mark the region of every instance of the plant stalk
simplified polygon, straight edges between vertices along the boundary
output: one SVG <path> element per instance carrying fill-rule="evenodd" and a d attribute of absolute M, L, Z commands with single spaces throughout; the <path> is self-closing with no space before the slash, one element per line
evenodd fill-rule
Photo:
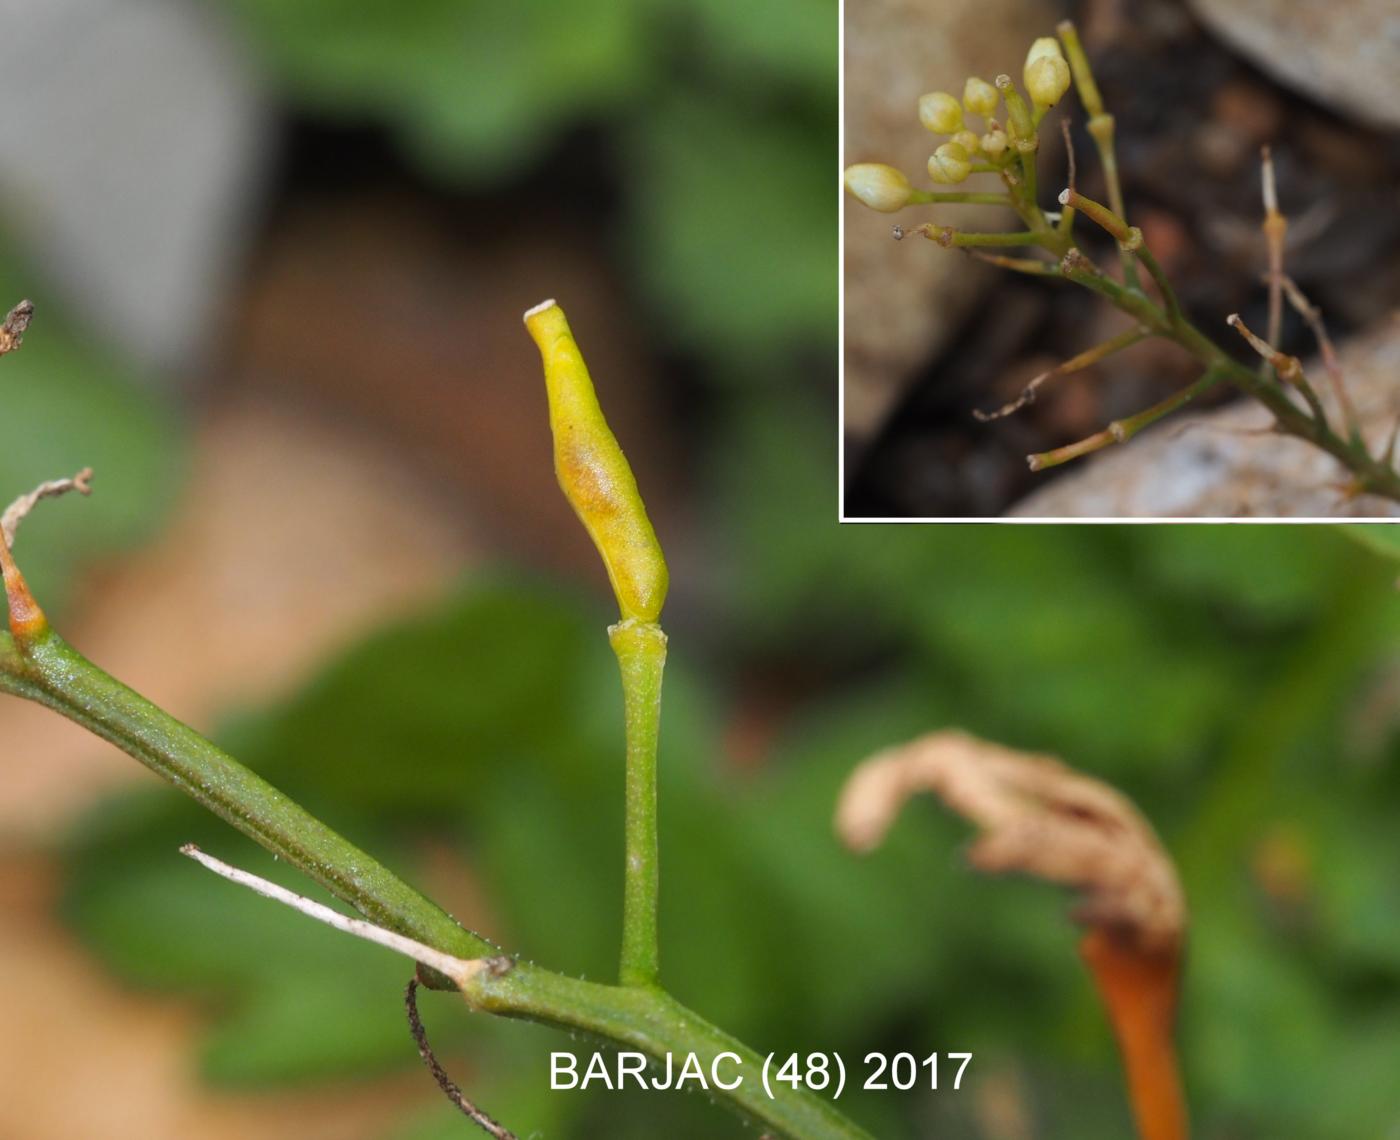
<path fill-rule="evenodd" d="M 270 851 L 297 867 L 372 922 L 460 958 L 485 958 L 499 953 L 488 941 L 467 930 L 397 876 L 207 740 L 100 669 L 46 628 L 20 641 L 0 631 L 0 690 L 43 704 L 127 752 Z M 737 1055 L 744 1079 L 737 1089 L 710 1091 L 771 1132 L 793 1140 L 871 1140 L 867 1134 L 814 1092 L 774 1082 L 771 1100 L 759 1080 L 763 1059 L 656 988 L 637 986 L 609 986 L 577 980 L 519 961 L 498 976 L 486 970 L 462 990 L 469 1003 L 484 1011 L 546 1023 L 641 1050 L 657 1058 L 695 1053 L 705 1068 L 723 1051 Z M 641 679 L 633 683 L 642 722 L 649 715 L 639 706 L 658 702 L 664 643 L 658 628 L 637 623 Z M 444 988 L 456 988 L 435 972 L 426 980 Z"/>
<path fill-rule="evenodd" d="M 624 906 L 620 979 L 623 986 L 656 986 L 659 980 L 658 900 L 659 892 L 657 800 L 657 758 L 662 680 L 668 640 L 658 624 L 627 620 L 610 627 L 609 636 L 621 670 L 624 704 L 626 750 Z"/>

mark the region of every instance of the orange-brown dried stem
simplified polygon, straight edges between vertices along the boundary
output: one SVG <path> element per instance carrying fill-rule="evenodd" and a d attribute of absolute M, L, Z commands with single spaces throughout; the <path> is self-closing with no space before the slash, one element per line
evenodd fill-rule
<path fill-rule="evenodd" d="M 1287 227 L 1287 219 L 1278 209 L 1274 167 L 1270 147 L 1264 146 L 1261 153 L 1262 193 L 1265 211 L 1262 229 L 1266 242 L 1268 261 L 1268 315 L 1267 338 L 1271 344 L 1278 344 L 1282 330 L 1282 287 L 1284 252 Z"/>
<path fill-rule="evenodd" d="M 1131 936 L 1103 927 L 1092 927 L 1081 940 L 1079 948 L 1107 1010 L 1123 1062 L 1132 1108 L 1141 1140 L 1185 1140 L 1190 1131 L 1174 1042 L 1174 1030 L 1179 981 L 1180 949 L 1149 951 L 1137 946 Z"/>
<path fill-rule="evenodd" d="M 0 537 L 0 564 L 9 611 L 9 626 L 17 644 L 22 647 L 47 631 L 49 627 L 46 617 L 33 596 L 6 542 Z"/>

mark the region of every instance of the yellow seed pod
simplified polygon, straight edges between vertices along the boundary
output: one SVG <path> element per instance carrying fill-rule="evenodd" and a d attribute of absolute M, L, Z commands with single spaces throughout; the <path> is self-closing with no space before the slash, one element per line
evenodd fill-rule
<path fill-rule="evenodd" d="M 999 102 L 999 93 L 993 85 L 973 75 L 965 81 L 963 104 L 967 112 L 985 116 L 993 115 Z"/>
<path fill-rule="evenodd" d="M 928 172 L 933 181 L 944 184 L 956 184 L 966 179 L 971 172 L 970 157 L 966 149 L 954 141 L 939 146 L 928 162 Z"/>
<path fill-rule="evenodd" d="M 859 164 L 846 168 L 842 179 L 849 193 L 867 207 L 882 212 L 896 212 L 908 203 L 912 189 L 907 177 L 899 170 L 884 164 Z"/>
<path fill-rule="evenodd" d="M 945 92 L 936 92 L 920 96 L 918 104 L 918 112 L 921 123 L 928 129 L 936 133 L 951 134 L 959 130 L 962 125 L 962 107 L 952 95 Z"/>
<path fill-rule="evenodd" d="M 1069 88 L 1071 80 L 1071 74 L 1069 66 L 1062 56 L 1058 40 L 1048 37 L 1035 40 L 1029 51 L 1023 72 L 1024 85 L 1035 106 L 1045 109 L 1056 104 Z"/>
<path fill-rule="evenodd" d="M 555 469 L 560 486 L 597 547 L 609 575 L 623 618 L 655 623 L 662 609 L 668 586 L 668 573 L 663 555 L 626 458 L 605 419 L 588 372 L 561 308 L 550 299 L 524 313 L 524 323 L 542 354 L 554 444 Z"/>

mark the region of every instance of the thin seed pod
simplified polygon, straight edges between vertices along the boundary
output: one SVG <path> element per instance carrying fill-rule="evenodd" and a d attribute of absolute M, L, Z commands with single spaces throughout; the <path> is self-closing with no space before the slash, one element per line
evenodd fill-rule
<path fill-rule="evenodd" d="M 647 515 L 633 473 L 600 408 L 593 384 L 561 308 L 550 299 L 524 313 L 524 322 L 541 353 L 544 366 L 554 444 L 556 474 L 562 490 L 594 542 L 605 564 L 623 618 L 655 623 L 664 604 L 669 578 L 661 548 Z"/>

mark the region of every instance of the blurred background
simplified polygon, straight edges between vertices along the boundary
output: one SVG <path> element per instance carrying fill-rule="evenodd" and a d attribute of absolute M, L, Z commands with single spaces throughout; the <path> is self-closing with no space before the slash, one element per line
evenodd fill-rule
<path fill-rule="evenodd" d="M 1377 453 L 1400 415 L 1395 376 L 1400 354 L 1400 26 L 1390 0 L 848 0 L 844 162 L 891 162 L 924 188 L 932 137 L 917 121 L 916 102 L 924 91 L 960 91 L 967 75 L 1020 74 L 1028 45 L 1067 16 L 1075 18 L 1116 131 L 1118 159 L 1127 206 L 1197 326 L 1241 359 L 1257 360 L 1224 321 L 1234 311 L 1256 330 L 1268 327 L 1259 155 L 1264 144 L 1273 148 L 1281 210 L 1289 217 L 1285 269 L 1324 313 Z M 1199 371 L 1182 349 L 1152 339 L 1038 390 L 1036 402 L 1012 416 L 983 424 L 972 415 L 1013 401 L 1032 377 L 1123 331 L 1128 318 L 1086 291 L 1018 275 L 924 241 L 891 241 L 891 224 L 934 222 L 970 230 L 1005 230 L 1009 213 L 996 207 L 924 206 L 884 216 L 850 201 L 845 205 L 845 517 L 1385 517 L 1398 509 L 1381 499 L 1347 497 L 1339 469 L 1302 443 L 1260 436 L 1268 413 L 1221 387 L 1167 424 L 1101 456 L 1032 474 L 1025 456 L 1077 441 L 1191 383 Z M 1043 204 L 1067 183 L 1058 118 L 1071 121 L 1081 191 L 1105 201 L 1101 171 L 1078 98 L 1072 92 L 1045 121 L 1040 171 Z M 1301 319 L 1286 313 L 1283 350 L 1315 361 L 1316 343 Z M 1110 238 L 1089 224 L 1076 228 L 1084 249 L 1102 266 L 1117 260 Z M 995 175 L 978 175 L 969 187 L 1000 191 Z"/>
<path fill-rule="evenodd" d="M 0 362 L 0 499 L 88 463 L 98 469 L 93 499 L 49 502 L 26 523 L 17 549 L 35 590 L 64 634 L 99 663 L 217 740 L 473 926 L 532 959 L 596 979 L 615 969 L 621 849 L 621 722 L 605 575 L 553 484 L 542 379 L 519 313 L 548 295 L 564 304 L 650 504 L 673 571 L 663 764 L 663 961 L 676 995 L 761 1050 L 974 1050 L 963 1092 L 843 1100 L 879 1137 L 1120 1138 L 1130 1129 L 1110 1037 L 1077 961 L 1064 899 L 1036 885 L 975 880 L 960 863 L 964 826 L 916 803 L 877 856 L 858 861 L 836 847 L 829 821 L 840 780 L 866 752 L 946 724 L 1061 756 L 1133 794 L 1180 862 L 1196 918 L 1182 1039 L 1201 1136 L 1382 1136 L 1400 1126 L 1400 1100 L 1386 1082 L 1400 1061 L 1400 866 L 1393 841 L 1400 700 L 1395 563 L 1383 535 L 1324 530 L 839 529 L 836 525 L 836 4 L 773 0 L 741 10 L 714 0 L 403 3 L 7 4 L 0 70 L 10 129 L 0 172 L 3 304 L 31 295 L 38 313 L 23 350 Z M 0 1137 L 429 1139 L 472 1134 L 420 1070 L 401 1013 L 404 964 L 215 882 L 174 852 L 182 841 L 307 888 L 114 750 L 46 712 L 6 698 L 0 706 Z M 454 1077 L 521 1136 L 734 1136 L 743 1126 L 701 1097 L 544 1094 L 548 1050 L 577 1044 L 544 1028 L 471 1017 L 453 999 L 424 995 L 426 1022 Z"/>

